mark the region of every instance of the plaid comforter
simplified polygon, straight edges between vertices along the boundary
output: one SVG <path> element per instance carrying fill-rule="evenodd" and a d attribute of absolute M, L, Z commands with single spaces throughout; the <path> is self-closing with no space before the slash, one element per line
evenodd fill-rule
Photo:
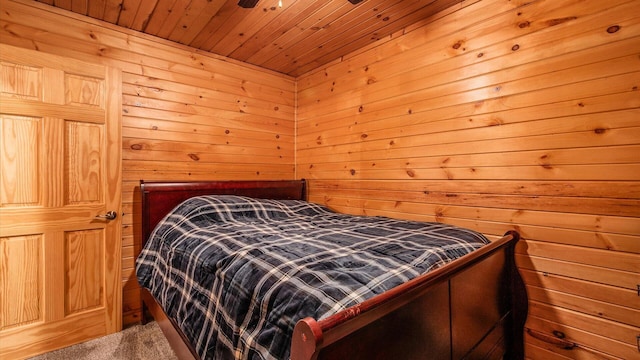
<path fill-rule="evenodd" d="M 489 242 L 485 237 L 473 231 L 438 223 L 425 223 L 378 217 L 352 216 L 333 212 L 323 206 L 302 201 L 264 200 L 225 195 L 196 197 L 182 203 L 157 226 L 136 262 L 137 276 L 141 285 L 150 290 L 170 317 L 175 319 L 203 359 L 288 359 L 293 328 L 299 319 L 306 317 L 322 319 L 383 292 L 470 252 Z"/>

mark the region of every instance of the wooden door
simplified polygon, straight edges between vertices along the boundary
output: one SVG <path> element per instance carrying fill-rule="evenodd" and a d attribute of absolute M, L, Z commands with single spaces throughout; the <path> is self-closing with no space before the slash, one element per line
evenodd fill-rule
<path fill-rule="evenodd" d="M 0 332 L 0 359 L 23 358 L 121 330 L 121 114 L 121 75 L 120 70 L 0 44 Z M 103 216 L 112 210 L 117 217 L 111 221 Z"/>

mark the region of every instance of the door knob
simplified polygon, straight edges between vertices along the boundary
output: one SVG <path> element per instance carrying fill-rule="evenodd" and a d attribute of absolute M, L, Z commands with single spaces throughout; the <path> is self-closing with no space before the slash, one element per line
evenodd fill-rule
<path fill-rule="evenodd" d="M 108 220 L 112 220 L 116 219 L 117 215 L 118 214 L 114 211 L 108 211 L 106 214 L 102 215 L 96 215 L 96 218 L 104 219 Z"/>

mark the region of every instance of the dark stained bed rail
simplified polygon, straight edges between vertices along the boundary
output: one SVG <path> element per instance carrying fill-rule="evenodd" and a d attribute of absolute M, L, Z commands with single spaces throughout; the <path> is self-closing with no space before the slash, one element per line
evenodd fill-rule
<path fill-rule="evenodd" d="M 322 320 L 307 318 L 299 320 L 295 327 L 291 347 L 291 360 L 330 359 L 502 359 L 524 359 L 524 324 L 527 314 L 527 300 L 525 288 L 515 264 L 514 253 L 519 234 L 510 230 L 504 237 L 444 266 L 357 305 Z M 142 238 L 144 243 L 158 222 L 177 205 L 190 197 L 209 194 L 231 194 L 274 199 L 306 199 L 306 184 L 305 180 L 283 181 L 270 181 L 157 182 L 141 182 L 142 206 Z M 149 310 L 160 326 L 181 359 L 199 358 L 174 322 L 166 316 L 151 294 L 142 288 L 143 307 Z"/>

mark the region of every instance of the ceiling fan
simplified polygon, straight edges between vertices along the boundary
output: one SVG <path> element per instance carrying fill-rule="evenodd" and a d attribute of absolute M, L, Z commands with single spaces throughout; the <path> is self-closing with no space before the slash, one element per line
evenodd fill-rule
<path fill-rule="evenodd" d="M 259 0 L 239 0 L 238 5 L 243 8 L 254 8 Z M 351 3 L 355 5 L 363 1 L 364 0 L 347 0 Z"/>

